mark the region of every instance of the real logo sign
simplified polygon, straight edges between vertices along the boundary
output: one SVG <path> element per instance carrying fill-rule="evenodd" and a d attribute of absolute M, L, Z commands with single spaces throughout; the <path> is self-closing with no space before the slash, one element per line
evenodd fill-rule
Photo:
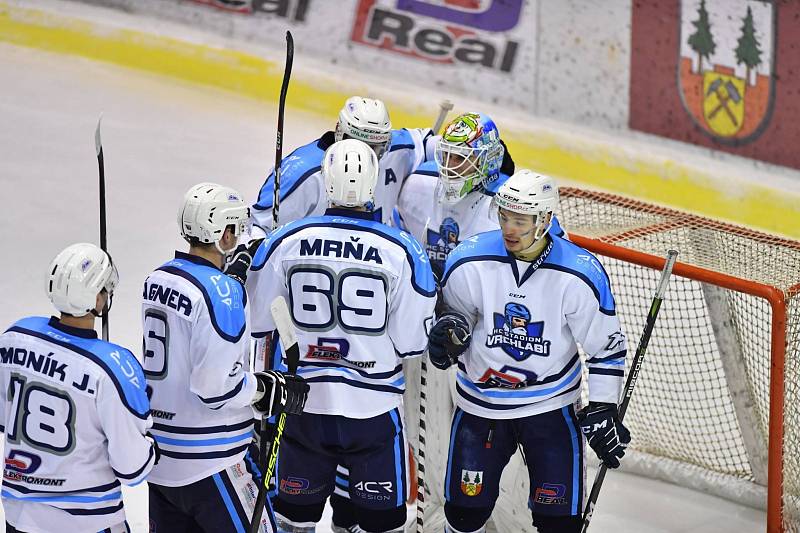
<path fill-rule="evenodd" d="M 458 8 L 462 1 L 449 0 L 443 3 L 454 6 L 442 6 L 440 2 L 369 0 L 359 0 L 351 40 L 358 43 L 437 63 L 457 65 L 478 65 L 502 72 L 512 72 L 520 42 L 506 38 L 502 33 L 490 33 L 484 30 L 502 12 L 502 26 L 507 30 L 517 25 L 521 9 L 521 2 L 481 2 L 487 9 L 470 13 Z"/>

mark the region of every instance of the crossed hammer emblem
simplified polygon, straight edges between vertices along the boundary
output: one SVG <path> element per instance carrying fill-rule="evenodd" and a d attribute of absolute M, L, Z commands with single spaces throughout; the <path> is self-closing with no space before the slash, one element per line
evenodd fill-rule
<path fill-rule="evenodd" d="M 741 95 L 733 83 L 729 80 L 724 82 L 724 92 L 722 91 L 723 85 L 723 78 L 716 78 L 709 86 L 707 90 L 706 95 L 716 94 L 720 103 L 709 113 L 708 120 L 712 119 L 721 111 L 725 111 L 728 116 L 734 125 L 738 127 L 738 121 L 728 106 L 729 101 L 737 104 L 742 100 Z"/>

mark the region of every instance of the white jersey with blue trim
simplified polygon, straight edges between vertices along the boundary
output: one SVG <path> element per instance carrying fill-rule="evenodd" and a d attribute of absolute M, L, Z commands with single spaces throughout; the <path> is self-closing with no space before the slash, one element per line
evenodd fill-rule
<path fill-rule="evenodd" d="M 580 343 L 588 356 L 590 401 L 617 403 L 621 392 L 627 344 L 621 329 L 608 277 L 600 262 L 586 250 L 562 238 L 548 236 L 547 247 L 536 261 L 528 263 L 516 259 L 505 250 L 501 231 L 482 233 L 463 242 L 448 256 L 443 281 L 443 297 L 447 307 L 466 316 L 472 327 L 472 342 L 460 359 L 456 382 L 458 407 L 475 415 L 494 418 L 520 418 L 554 410 L 576 402 L 580 395 L 582 366 L 576 343 Z"/>
<path fill-rule="evenodd" d="M 334 143 L 334 132 L 328 132 L 319 139 L 297 149 L 281 161 L 280 220 L 281 224 L 307 217 L 323 215 L 328 206 L 328 200 L 321 168 L 322 160 L 326 149 Z M 379 161 L 378 183 L 375 191 L 374 210 L 376 219 L 388 224 L 398 200 L 403 183 L 407 176 L 424 161 L 431 157 L 435 141 L 430 129 L 392 129 L 390 146 Z M 258 200 L 252 207 L 253 225 L 268 233 L 272 228 L 272 212 L 274 185 L 274 170 L 271 171 L 259 194 Z"/>
<path fill-rule="evenodd" d="M 255 377 L 250 371 L 249 350 L 250 334 L 246 293 L 241 285 L 204 259 L 177 251 L 175 258 L 161 266 L 148 276 L 144 284 L 142 311 L 144 342 L 143 370 L 153 390 L 151 404 L 154 423 L 152 432 L 161 449 L 161 458 L 148 480 L 164 486 L 183 486 L 218 472 L 242 459 L 251 440 L 255 412 L 251 405 L 257 386 Z"/>
<path fill-rule="evenodd" d="M 70 531 L 95 532 L 122 523 L 125 518 L 120 484 L 133 485 L 143 481 L 153 466 L 155 455 L 151 442 L 144 435 L 152 423 L 142 367 L 132 353 L 124 348 L 98 339 L 94 331 L 64 326 L 56 318 L 30 317 L 17 322 L 0 336 L 0 396 L 3 407 L 0 429 L 5 433 L 2 497 L 6 520 L 17 529 L 32 532 Z"/>
<path fill-rule="evenodd" d="M 329 209 L 325 216 L 308 218 L 283 226 L 264 241 L 255 255 L 246 285 L 251 298 L 254 336 L 264 335 L 276 328 L 270 312 L 270 304 L 276 296 L 285 296 L 289 303 L 300 347 L 299 373 L 311 385 L 305 412 L 364 419 L 385 413 L 400 405 L 405 383 L 401 359 L 421 355 L 427 346 L 427 328 L 432 318 L 436 292 L 435 282 L 424 250 L 411 235 L 372 220 L 370 213 L 344 209 Z"/>
<path fill-rule="evenodd" d="M 503 173 L 469 193 L 456 204 L 447 204 L 437 199 L 436 190 L 439 180 L 439 172 L 435 161 L 429 161 L 424 163 L 409 176 L 404 184 L 392 222 L 394 226 L 407 230 L 421 242 L 426 250 L 435 272 L 442 272 L 447 255 L 463 240 L 483 232 L 499 229 L 499 223 L 492 211 L 492 198 L 501 185 L 510 177 Z M 555 217 L 549 233 L 560 236 L 564 235 L 558 221 Z"/>

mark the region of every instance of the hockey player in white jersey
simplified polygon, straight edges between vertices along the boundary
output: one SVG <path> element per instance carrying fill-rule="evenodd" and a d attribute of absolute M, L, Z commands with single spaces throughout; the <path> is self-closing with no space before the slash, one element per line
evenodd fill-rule
<path fill-rule="evenodd" d="M 55 531 L 85 533 L 101 531 L 117 533 L 128 532 L 120 484 L 135 485 L 144 480 L 158 458 L 158 449 L 147 431 L 152 424 L 144 374 L 139 363 L 132 353 L 123 347 L 97 339 L 93 321 L 106 309 L 118 282 L 118 275 L 109 255 L 93 244 L 81 243 L 69 246 L 55 257 L 47 271 L 44 289 L 61 317 L 30 317 L 19 320 L 0 336 L 0 397 L 3 401 L 0 428 L 5 434 L 2 498 L 7 532 L 49 533 Z"/>
<path fill-rule="evenodd" d="M 142 312 L 144 340 L 144 371 L 153 390 L 151 401 L 155 421 L 152 432 L 162 450 L 162 459 L 149 478 L 150 521 L 152 533 L 171 533 L 176 531 L 239 532 L 249 529 L 261 475 L 249 451 L 253 441 L 253 423 L 255 416 L 270 416 L 284 411 L 290 414 L 300 414 L 309 388 L 301 378 L 272 371 L 251 373 L 249 358 L 250 330 L 247 295 L 242 284 L 221 272 L 227 254 L 234 249 L 249 219 L 249 209 L 235 190 L 211 183 L 202 183 L 188 190 L 178 211 L 180 233 L 189 244 L 189 253 L 175 252 L 175 257 L 150 274 L 144 282 Z M 273 516 L 269 508 L 263 513 L 259 531 L 266 533 L 275 531 Z"/>
<path fill-rule="evenodd" d="M 480 234 L 462 242 L 448 257 L 442 282 L 446 313 L 438 319 L 430 333 L 429 354 L 432 363 L 441 369 L 457 364 L 457 408 L 452 424 L 445 487 L 447 528 L 461 533 L 483 531 L 498 496 L 500 474 L 519 445 L 525 454 L 530 482 L 529 507 L 539 533 L 568 533 L 580 531 L 584 487 L 582 431 L 599 458 L 609 467 L 616 468 L 631 437 L 616 415 L 623 380 L 626 346 L 606 272 L 595 257 L 573 243 L 548 233 L 559 198 L 553 179 L 521 169 L 498 190 L 494 202 L 501 229 Z M 576 413 L 581 391 L 582 365 L 576 344 L 580 344 L 588 356 L 589 406 Z"/>
<path fill-rule="evenodd" d="M 322 170 L 330 205 L 324 216 L 307 218 L 287 224 L 271 234 L 257 251 L 246 286 L 252 299 L 254 335 L 262 335 L 276 328 L 267 307 L 277 295 L 287 296 L 298 335 L 301 356 L 298 373 L 312 386 L 304 414 L 286 426 L 280 452 L 277 480 L 278 495 L 273 504 L 281 531 L 314 532 L 314 525 L 321 517 L 326 499 L 333 494 L 337 481 L 337 464 L 349 468 L 349 492 L 358 526 L 368 532 L 401 531 L 406 520 L 407 476 L 407 450 L 402 413 L 403 373 L 401 360 L 422 354 L 426 346 L 426 323 L 432 320 L 436 289 L 426 252 L 411 235 L 375 221 L 371 210 L 378 173 L 378 161 L 374 152 L 360 140 L 348 139 L 333 144 L 325 154 Z"/>
<path fill-rule="evenodd" d="M 411 129 L 392 129 L 389 115 L 385 105 L 381 100 L 354 96 L 347 100 L 339 115 L 335 131 L 328 131 L 318 139 L 294 151 L 281 162 L 280 205 L 281 224 L 310 216 L 323 215 L 329 203 L 321 170 L 323 153 L 335 142 L 351 138 L 363 141 L 372 147 L 380 163 L 378 181 L 375 191 L 373 214 L 379 222 L 389 223 L 404 181 L 413 170 L 433 155 L 433 135 L 429 128 Z M 274 185 L 274 171 L 272 171 L 259 192 L 258 200 L 253 206 L 252 214 L 255 226 L 252 237 L 262 237 L 258 228 L 268 233 L 272 228 L 272 209 Z"/>

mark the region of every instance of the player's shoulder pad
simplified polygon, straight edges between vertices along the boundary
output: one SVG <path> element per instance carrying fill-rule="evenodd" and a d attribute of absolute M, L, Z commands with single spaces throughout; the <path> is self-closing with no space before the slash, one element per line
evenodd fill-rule
<path fill-rule="evenodd" d="M 388 151 L 390 152 L 405 149 L 415 149 L 415 144 L 411 132 L 404 128 L 400 129 L 395 129 L 391 131 L 391 139 Z"/>
<path fill-rule="evenodd" d="M 487 195 L 494 196 L 502 185 L 511 177 L 505 173 L 499 172 L 498 174 L 483 182 L 482 187 L 482 192 Z"/>
<path fill-rule="evenodd" d="M 508 254 L 505 248 L 502 238 L 502 234 L 500 230 L 491 231 L 480 233 L 462 241 L 451 251 L 446 260 L 442 283 L 444 285 L 452 272 L 460 266 L 469 262 L 485 260 L 494 261 L 508 261 Z"/>
<path fill-rule="evenodd" d="M 227 341 L 234 343 L 238 342 L 246 330 L 246 317 L 245 308 L 247 301 L 247 296 L 246 292 L 240 283 L 232 279 L 218 269 L 205 265 L 197 264 L 187 260 L 176 258 L 164 264 L 158 269 L 181 277 L 195 286 L 202 294 L 213 326 L 218 335 Z"/>
<path fill-rule="evenodd" d="M 139 361 L 128 349 L 103 340 L 78 337 L 61 331 L 51 326 L 47 317 L 29 317 L 17 321 L 8 331 L 14 331 L 37 337 L 89 358 L 106 373 L 116 388 L 123 403 L 130 412 L 139 418 L 144 419 L 148 417 L 150 408 L 146 392 L 146 381 L 142 367 Z"/>
<path fill-rule="evenodd" d="M 556 215 L 554 214 L 551 220 L 551 226 L 549 232 L 550 235 L 557 237 L 566 238 L 566 235 Z"/>
<path fill-rule="evenodd" d="M 439 173 L 437 163 L 433 160 L 422 162 L 412 173 L 411 176 L 418 174 L 426 176 L 430 176 L 434 177 L 438 179 Z"/>
<path fill-rule="evenodd" d="M 307 179 L 321 170 L 321 166 L 325 151 L 322 147 L 324 144 L 320 138 L 308 144 L 300 147 L 281 160 L 281 171 L 280 198 L 284 199 L 288 196 Z M 275 174 L 273 169 L 260 189 L 258 200 L 253 208 L 257 210 L 272 209 Z"/>
<path fill-rule="evenodd" d="M 419 293 L 428 296 L 433 296 L 436 292 L 436 286 L 427 253 L 418 241 L 408 233 L 397 228 L 391 227 L 377 221 L 358 218 L 353 218 L 341 215 L 323 215 L 325 216 L 307 218 L 292 222 L 273 232 L 259 247 L 252 262 L 251 269 L 255 271 L 262 269 L 271 255 L 285 239 L 307 228 L 339 228 L 354 231 L 364 231 L 376 234 L 393 243 L 403 248 L 406 254 L 406 258 L 412 270 L 412 284 Z"/>
<path fill-rule="evenodd" d="M 597 298 L 600 310 L 606 314 L 615 314 L 615 304 L 608 275 L 599 260 L 587 250 L 563 238 L 553 237 L 553 247 L 550 253 L 540 268 L 544 268 L 557 270 L 574 275 L 588 285 Z"/>

